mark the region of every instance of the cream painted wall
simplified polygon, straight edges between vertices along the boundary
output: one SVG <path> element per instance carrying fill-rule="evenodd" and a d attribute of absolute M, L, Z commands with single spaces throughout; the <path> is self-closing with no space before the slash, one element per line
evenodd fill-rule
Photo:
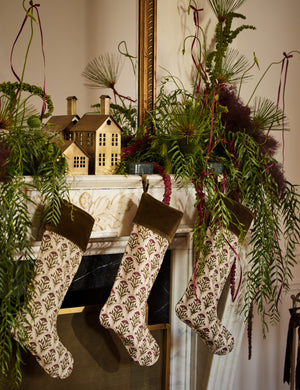
<path fill-rule="evenodd" d="M 111 8 L 106 14 L 102 12 L 103 0 L 40 0 L 40 9 L 43 26 L 46 57 L 46 82 L 47 92 L 52 96 L 55 107 L 55 115 L 64 114 L 66 109 L 65 97 L 75 94 L 78 98 L 78 113 L 82 116 L 104 91 L 93 91 L 86 88 L 80 75 L 84 67 L 93 57 L 110 50 L 115 50 L 115 45 L 122 40 L 130 41 L 129 49 L 133 54 L 135 50 L 136 24 L 131 23 L 123 25 L 130 16 L 137 20 L 136 9 L 128 6 L 133 0 L 121 0 L 121 4 L 116 7 L 115 1 L 104 0 Z M 247 17 L 247 22 L 257 27 L 257 32 L 243 32 L 235 46 L 252 59 L 252 51 L 256 52 L 262 72 L 270 62 L 280 60 L 283 52 L 299 48 L 299 26 L 300 0 L 248 0 L 241 10 Z M 283 390 L 289 388 L 282 383 L 283 366 L 291 293 L 300 291 L 300 270 L 298 265 L 295 269 L 294 289 L 284 297 L 281 307 L 282 319 L 279 325 L 271 329 L 266 341 L 261 339 L 259 322 L 255 322 L 255 331 L 253 343 L 253 357 L 251 361 L 247 361 L 247 350 L 246 337 L 243 344 L 234 388 L 221 390 Z M 158 70 L 158 78 L 166 74 L 166 70 L 179 77 L 188 88 L 192 65 L 188 52 L 182 57 L 181 50 L 184 37 L 194 30 L 186 23 L 192 18 L 185 15 L 187 0 L 158 0 L 158 50 L 157 54 Z M 299 151 L 300 135 L 298 128 L 299 54 L 290 61 L 286 94 L 286 112 L 292 132 L 285 134 L 285 156 L 284 165 L 287 178 L 294 183 L 300 183 L 300 155 Z M 0 0 L 0 45 L 1 49 L 0 68 L 0 81 L 14 80 L 9 67 L 10 50 L 23 18 L 19 0 Z M 39 85 L 43 83 L 42 58 L 36 33 L 25 81 Z M 280 69 L 275 67 L 261 86 L 259 94 L 276 100 Z M 128 87 L 131 97 L 136 93 L 135 80 L 130 75 L 132 70 L 123 68 L 121 90 Z M 199 6 L 205 9 L 201 17 L 201 24 L 210 31 L 213 15 L 206 13 L 208 9 L 208 0 L 198 0 Z M 19 73 L 24 46 L 21 42 L 16 51 L 15 64 Z M 243 89 L 243 96 L 247 99 L 255 81 Z M 107 46 L 107 36 L 116 35 L 115 41 Z M 108 26 L 104 28 L 105 22 L 109 20 Z M 297 251 L 297 259 L 300 260 L 300 255 Z"/>
<path fill-rule="evenodd" d="M 246 32 L 237 40 L 237 47 L 249 56 L 255 51 L 261 67 L 261 72 L 265 70 L 269 63 L 273 61 L 278 61 L 282 58 L 282 53 L 300 49 L 300 29 L 299 24 L 300 4 L 299 0 L 266 0 L 262 1 L 256 0 L 248 0 L 240 12 L 247 14 L 247 21 L 254 24 L 258 29 L 254 33 Z M 289 318 L 288 309 L 292 306 L 291 295 L 300 291 L 300 257 L 299 248 L 297 248 L 296 258 L 298 263 L 294 270 L 294 279 L 291 291 L 284 296 L 280 307 L 281 321 L 277 326 L 270 328 L 270 332 L 265 340 L 261 337 L 260 321 L 255 321 L 253 345 L 253 356 L 251 361 L 247 361 L 247 340 L 244 338 L 237 374 L 236 384 L 234 390 L 267 389 L 278 390 L 289 389 L 288 385 L 283 383 L 283 375 L 286 341 Z M 300 156 L 299 152 L 300 138 L 298 112 L 298 93 L 300 85 L 299 71 L 300 67 L 300 57 L 299 53 L 290 59 L 285 98 L 285 111 L 288 118 L 290 131 L 284 135 L 284 160 L 281 152 L 277 157 L 283 163 L 286 177 L 291 183 L 300 184 Z M 270 72 L 258 90 L 258 95 L 267 96 L 276 101 L 281 67 L 276 65 Z M 244 90 L 244 95 L 247 99 L 253 87 L 254 81 Z M 283 137 L 279 133 L 277 138 L 281 141 Z"/>
<path fill-rule="evenodd" d="M 283 51 L 300 50 L 300 29 L 299 25 L 300 5 L 299 0 L 247 0 L 239 11 L 247 16 L 246 23 L 256 25 L 257 31 L 244 31 L 235 42 L 235 47 L 252 60 L 254 50 L 258 58 L 261 69 L 253 80 L 243 87 L 242 94 L 244 101 L 247 101 L 257 81 L 270 62 L 281 60 Z M 271 327 L 266 339 L 262 339 L 260 322 L 255 318 L 253 341 L 253 358 L 248 362 L 247 336 L 245 336 L 240 354 L 239 363 L 236 372 L 236 381 L 233 388 L 224 390 L 284 390 L 290 387 L 282 382 L 286 341 L 289 317 L 288 309 L 291 305 L 290 294 L 300 292 L 300 265 L 294 268 L 294 280 L 291 291 L 283 297 L 280 307 L 281 321 L 276 327 Z M 158 78 L 167 73 L 161 68 L 167 69 L 174 75 L 178 76 L 188 88 L 192 65 L 188 52 L 182 57 L 181 50 L 184 37 L 194 30 L 190 27 L 191 17 L 187 17 L 185 12 L 188 1 L 182 0 L 158 0 Z M 295 184 L 300 183 L 300 155 L 299 151 L 300 139 L 298 112 L 300 80 L 299 72 L 300 58 L 298 53 L 290 60 L 285 98 L 285 111 L 289 119 L 289 126 L 291 131 L 284 134 L 285 153 L 284 164 L 285 174 L 288 180 Z M 258 91 L 256 95 L 265 96 L 276 101 L 280 72 L 280 65 L 271 69 Z M 204 8 L 201 18 L 201 25 L 210 32 L 207 37 L 211 37 L 211 29 L 214 16 L 209 11 L 208 0 L 197 0 L 199 8 Z M 298 263 L 300 263 L 300 253 L 298 247 L 296 255 Z M 277 157 L 282 162 L 281 151 Z M 281 142 L 281 133 L 278 137 Z"/>
<path fill-rule="evenodd" d="M 85 81 L 81 75 L 82 71 L 89 61 L 101 54 L 117 52 L 117 45 L 124 39 L 127 43 L 130 54 L 137 56 L 138 13 L 137 0 L 41 0 L 39 9 L 43 33 L 46 62 L 45 72 L 46 76 L 46 92 L 52 97 L 55 109 L 54 114 L 58 115 L 66 113 L 66 97 L 75 95 L 78 99 L 77 106 L 78 114 L 82 115 L 89 110 L 91 104 L 97 103 L 101 94 L 108 94 L 113 97 L 110 90 L 91 90 L 84 85 Z M 24 17 L 24 12 L 21 6 L 21 0 L 0 0 L 0 45 L 1 49 L 0 68 L 0 81 L 16 81 L 10 69 L 10 52 Z M 34 37 L 30 51 L 24 81 L 39 86 L 43 86 L 43 63 L 38 25 L 34 24 Z M 116 87 L 120 93 L 136 98 L 137 94 L 136 79 L 129 65 L 129 60 L 122 64 L 120 77 Z M 16 71 L 20 75 L 22 68 L 25 51 L 29 36 L 29 23 L 27 22 L 15 48 L 13 61 Z"/>
<path fill-rule="evenodd" d="M 191 39 L 187 39 L 185 48 L 186 50 L 185 54 L 182 53 L 184 39 L 188 36 L 194 34 L 193 18 L 192 14 L 187 14 L 187 10 L 188 0 L 157 0 L 157 70 L 158 88 L 161 77 L 171 74 L 180 80 L 186 89 L 190 89 L 191 85 L 191 75 L 194 70 L 194 66 L 190 55 Z M 200 14 L 201 23 L 208 36 L 208 45 L 213 36 L 212 16 L 210 12 L 204 12 Z M 208 11 L 207 0 L 202 0 L 203 5 L 199 2 L 201 8 L 205 7 Z"/>

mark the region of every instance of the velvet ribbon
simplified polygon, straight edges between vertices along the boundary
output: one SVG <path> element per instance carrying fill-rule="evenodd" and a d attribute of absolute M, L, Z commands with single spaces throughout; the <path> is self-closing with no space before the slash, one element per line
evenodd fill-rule
<path fill-rule="evenodd" d="M 12 72 L 17 79 L 20 84 L 20 86 L 16 94 L 14 102 L 14 105 L 20 92 L 21 94 L 21 87 L 22 81 L 20 77 L 19 77 L 14 69 L 13 64 L 13 55 L 16 44 L 22 32 L 26 22 L 30 16 L 38 25 L 40 32 L 41 46 L 43 61 L 43 72 L 44 76 L 43 87 L 43 103 L 40 118 L 42 119 L 45 111 L 46 105 L 46 99 L 45 86 L 46 82 L 45 69 L 45 60 L 44 43 L 40 17 L 38 8 L 41 4 L 34 4 L 30 0 L 30 7 L 29 7 L 22 23 L 21 27 L 13 44 L 10 56 L 10 64 Z M 36 11 L 38 20 L 35 19 L 32 12 L 35 10 Z M 31 40 L 27 49 L 28 50 L 31 43 Z"/>

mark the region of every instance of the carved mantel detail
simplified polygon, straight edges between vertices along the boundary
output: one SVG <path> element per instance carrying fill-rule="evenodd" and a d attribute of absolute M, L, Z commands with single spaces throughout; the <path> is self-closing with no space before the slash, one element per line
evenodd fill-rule
<path fill-rule="evenodd" d="M 70 198 L 73 203 L 88 212 L 95 218 L 95 222 L 92 234 L 92 239 L 108 237 L 120 237 L 129 236 L 131 229 L 131 223 L 137 209 L 143 190 L 141 176 L 131 175 L 125 177 L 118 175 L 102 177 L 76 177 L 76 181 L 70 182 Z M 171 205 L 184 213 L 183 219 L 177 232 L 187 232 L 193 230 L 194 220 L 194 202 L 193 191 L 188 191 L 184 189 L 179 189 L 173 181 L 173 188 L 171 201 Z M 148 175 L 149 187 L 148 192 L 158 200 L 162 200 L 164 191 L 164 185 L 161 177 L 157 175 Z"/>

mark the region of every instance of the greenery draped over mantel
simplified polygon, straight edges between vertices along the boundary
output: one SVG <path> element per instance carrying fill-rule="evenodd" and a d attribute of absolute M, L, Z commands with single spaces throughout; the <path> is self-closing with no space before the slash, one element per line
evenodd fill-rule
<path fill-rule="evenodd" d="M 184 86 L 181 80 L 169 73 L 161 80 L 154 111 L 149 113 L 145 122 L 136 131 L 132 126 L 135 114 L 131 101 L 118 98 L 115 93 L 114 115 L 124 124 L 122 160 L 119 167 L 119 173 L 128 173 L 128 162 L 152 161 L 164 169 L 165 174 L 174 174 L 177 182 L 183 186 L 191 184 L 195 187 L 197 215 L 194 230 L 195 259 L 199 273 L 203 268 L 201 252 L 208 224 L 214 232 L 222 226 L 226 228 L 232 222 L 224 201 L 231 199 L 237 200 L 249 208 L 254 214 L 254 221 L 252 225 L 248 258 L 250 269 L 247 275 L 247 285 L 243 312 L 250 328 L 254 307 L 261 317 L 263 334 L 266 335 L 270 324 L 275 324 L 280 318 L 278 307 L 282 292 L 289 289 L 295 263 L 295 250 L 300 238 L 299 199 L 297 186 L 287 180 L 282 166 L 276 158 L 276 154 L 281 146 L 273 135 L 275 131 L 284 132 L 287 128 L 285 114 L 277 103 L 266 97 L 256 96 L 257 88 L 272 66 L 282 66 L 282 74 L 286 74 L 287 66 L 292 57 L 299 54 L 297 50 L 284 54 L 281 60 L 272 62 L 262 75 L 248 102 L 244 104 L 240 95 L 242 85 L 258 70 L 258 60 L 254 54 L 250 61 L 231 46 L 235 39 L 246 30 L 254 30 L 255 26 L 244 23 L 246 17 L 237 11 L 246 0 L 208 0 L 215 19 L 215 33 L 213 42 L 208 42 L 205 27 L 201 25 L 201 14 L 206 11 L 199 7 L 200 1 L 188 0 L 185 5 L 195 32 L 183 39 L 183 54 L 187 55 L 189 42 L 193 68 L 191 82 L 192 88 Z M 99 55 L 104 65 L 99 73 L 92 62 L 84 69 L 83 76 L 91 87 L 109 88 L 113 80 L 114 91 L 119 78 L 114 65 L 105 61 L 105 55 Z"/>
<path fill-rule="evenodd" d="M 286 119 L 283 111 L 268 98 L 252 96 L 246 105 L 240 97 L 241 86 L 254 70 L 258 61 L 255 55 L 251 63 L 231 47 L 235 38 L 245 30 L 253 30 L 255 26 L 244 24 L 245 16 L 236 11 L 246 0 L 208 0 L 215 17 L 215 45 L 209 45 L 200 18 L 202 11 L 196 1 L 186 0 L 186 10 L 196 32 L 183 41 L 183 50 L 187 56 L 187 42 L 191 43 L 190 53 L 193 65 L 192 88 L 184 86 L 180 80 L 170 74 L 162 79 L 157 97 L 155 110 L 149 113 L 144 123 L 135 131 L 136 109 L 132 100 L 118 93 L 115 86 L 118 76 L 113 57 L 102 57 L 101 76 L 93 80 L 89 79 L 89 72 L 94 72 L 93 63 L 82 74 L 94 87 L 110 86 L 116 99 L 112 106 L 114 116 L 123 127 L 123 157 L 117 173 L 127 175 L 127 163 L 131 161 L 149 161 L 154 163 L 164 177 L 172 173 L 180 186 L 193 185 L 195 190 L 197 215 L 194 228 L 195 259 L 199 274 L 203 268 L 201 251 L 208 224 L 214 232 L 221 227 L 227 228 L 232 221 L 225 203 L 234 198 L 252 210 L 255 218 L 251 229 L 249 261 L 250 269 L 247 275 L 244 315 L 251 322 L 253 308 L 261 315 L 263 334 L 267 332 L 269 324 L 279 321 L 278 303 L 283 292 L 289 289 L 295 262 L 295 248 L 299 243 L 300 231 L 298 187 L 287 181 L 282 167 L 275 157 L 280 145 L 272 135 L 272 131 L 285 131 Z M 11 329 L 18 326 L 15 319 L 19 311 L 25 307 L 30 293 L 27 288 L 33 276 L 32 236 L 29 204 L 33 201 L 26 196 L 26 174 L 33 177 L 33 185 L 41 194 L 44 222 L 58 222 L 60 198 L 69 196 L 66 181 L 66 164 L 56 134 L 43 130 L 43 119 L 53 111 L 52 99 L 42 89 L 24 82 L 24 73 L 34 32 L 41 33 L 38 5 L 26 6 L 23 0 L 24 21 L 29 23 L 31 31 L 21 76 L 17 76 L 17 83 L 0 83 L 0 339 L 0 378 L 4 383 L 20 384 L 22 379 L 21 345 L 12 342 Z M 41 114 L 29 103 L 35 94 L 41 97 Z M 284 67 L 288 60 L 299 51 L 287 52 L 277 64 Z M 133 62 L 133 57 L 126 52 L 126 58 Z M 18 38 L 22 36 L 22 26 Z"/>
<path fill-rule="evenodd" d="M 17 82 L 0 82 L 0 238 L 0 387 L 7 388 L 11 385 L 19 385 L 22 380 L 21 344 L 12 342 L 11 330 L 19 326 L 16 320 L 17 315 L 22 308 L 26 308 L 27 301 L 30 295 L 29 284 L 33 276 L 33 268 L 34 260 L 32 250 L 32 222 L 29 210 L 33 202 L 26 194 L 27 183 L 26 176 L 31 175 L 33 179 L 31 186 L 41 193 L 41 218 L 46 222 L 57 223 L 59 219 L 59 209 L 61 198 L 68 198 L 68 188 L 66 182 L 66 162 L 62 154 L 57 136 L 49 131 L 45 132 L 43 128 L 42 120 L 51 115 L 53 108 L 51 97 L 45 93 L 46 89 L 24 82 L 24 74 L 34 32 L 36 28 L 41 32 L 41 28 L 38 10 L 38 5 L 30 5 L 26 9 L 25 0 L 22 3 L 24 10 L 24 22 L 17 37 L 21 37 L 25 22 L 29 23 L 30 34 L 24 63 L 21 75 L 17 75 L 12 62 L 11 67 Z M 31 103 L 33 97 L 40 97 L 41 105 L 40 113 Z"/>

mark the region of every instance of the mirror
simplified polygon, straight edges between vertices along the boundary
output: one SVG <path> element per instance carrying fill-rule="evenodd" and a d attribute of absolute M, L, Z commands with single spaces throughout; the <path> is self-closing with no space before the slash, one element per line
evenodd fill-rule
<path fill-rule="evenodd" d="M 139 94 L 138 99 L 139 103 L 138 118 L 138 124 L 142 123 L 146 116 L 148 111 L 152 110 L 155 106 L 156 90 L 156 61 L 157 33 L 157 0 L 139 0 L 139 75 L 138 88 Z"/>
<path fill-rule="evenodd" d="M 80 116 L 90 110 L 91 104 L 98 103 L 100 94 L 111 94 L 111 90 L 90 89 L 85 86 L 85 81 L 81 74 L 85 67 L 93 58 L 105 53 L 118 51 L 118 44 L 122 41 L 126 41 L 129 54 L 136 57 L 138 71 L 134 74 L 129 60 L 124 61 L 116 88 L 120 93 L 139 101 L 139 115 L 142 119 L 146 110 L 153 106 L 153 88 L 155 77 L 155 11 L 156 0 L 47 0 L 43 0 L 38 8 L 40 14 L 46 63 L 44 68 L 40 33 L 38 24 L 33 24 L 34 34 L 26 66 L 24 81 L 39 86 L 43 85 L 45 71 L 46 92 L 52 97 L 55 115 L 65 115 L 67 106 L 66 97 L 71 96 L 77 96 L 77 111 Z M 0 76 L 1 81 L 16 81 L 10 68 L 10 58 L 11 50 L 24 18 L 25 14 L 20 1 L 4 1 L 1 7 L 1 30 L 0 39 L 2 51 L 1 59 Z M 26 50 L 30 35 L 30 24 L 28 19 L 15 46 L 13 54 L 13 65 L 17 74 L 21 75 Z"/>

